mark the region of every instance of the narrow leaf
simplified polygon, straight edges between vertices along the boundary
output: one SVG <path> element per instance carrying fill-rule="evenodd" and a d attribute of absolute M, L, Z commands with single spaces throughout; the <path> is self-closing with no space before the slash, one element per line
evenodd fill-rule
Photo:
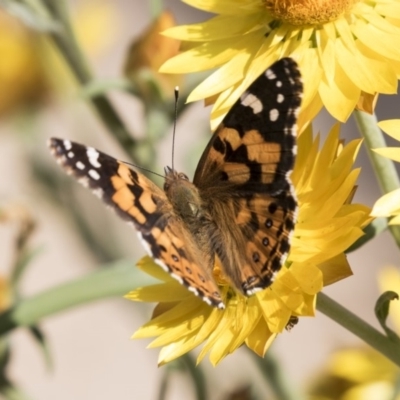
<path fill-rule="evenodd" d="M 48 345 L 47 344 L 46 338 L 44 334 L 41 329 L 37 326 L 36 325 L 29 328 L 31 334 L 38 344 L 43 353 L 48 370 L 52 370 L 53 366 L 53 364 Z"/>
<path fill-rule="evenodd" d="M 21 20 L 24 24 L 36 30 L 43 32 L 58 32 L 61 28 L 58 22 L 52 19 L 48 12 L 38 0 L 0 0 L 0 7 L 2 8 L 10 14 Z"/>
<path fill-rule="evenodd" d="M 380 296 L 377 301 L 375 307 L 375 314 L 380 324 L 386 333 L 387 337 L 391 340 L 395 342 L 400 344 L 400 337 L 391 329 L 386 325 L 386 321 L 389 314 L 390 301 L 395 300 L 399 300 L 399 295 L 395 292 L 391 291 L 387 291 Z"/>

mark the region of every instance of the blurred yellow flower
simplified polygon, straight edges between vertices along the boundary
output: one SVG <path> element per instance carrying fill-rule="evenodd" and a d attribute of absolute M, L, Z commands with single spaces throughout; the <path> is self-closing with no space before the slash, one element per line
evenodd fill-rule
<path fill-rule="evenodd" d="M 9 283 L 9 282 L 5 277 L 1 276 L 0 277 L 0 312 L 4 311 L 10 306 L 12 301 L 11 290 Z"/>
<path fill-rule="evenodd" d="M 46 79 L 43 73 L 43 66 L 42 61 L 38 55 L 41 50 L 38 42 L 39 38 L 37 34 L 28 29 L 15 18 L 0 10 L 0 85 L 1 89 L 0 94 L 0 116 L 4 116 L 21 106 L 32 105 L 43 99 L 46 93 L 47 85 Z"/>
<path fill-rule="evenodd" d="M 5 116 L 25 107 L 33 107 L 38 105 L 47 98 L 52 89 L 64 89 L 71 86 L 71 74 L 64 61 L 49 41 L 45 40 L 43 35 L 34 31 L 15 18 L 0 9 L 0 116 Z M 76 24 L 78 39 L 83 47 L 90 55 L 99 54 L 111 42 L 115 32 L 115 26 L 118 26 L 115 8 L 105 3 L 101 6 L 98 4 L 85 2 L 79 5 L 74 20 Z"/>
<path fill-rule="evenodd" d="M 340 351 L 334 354 L 329 362 L 325 372 L 315 379 L 309 391 L 309 400 L 381 400 L 385 399 L 400 400 L 400 394 L 396 394 L 396 383 L 398 379 L 398 368 L 379 353 L 371 349 L 363 349 L 348 349 Z"/>
<path fill-rule="evenodd" d="M 161 65 L 168 59 L 178 54 L 180 43 L 181 41 L 161 35 L 160 32 L 176 25 L 173 14 L 165 10 L 146 30 L 139 38 L 132 43 L 128 52 L 124 67 L 125 75 L 135 83 L 141 90 L 143 95 L 147 97 L 148 85 L 143 85 L 143 79 L 140 79 L 143 71 L 150 73 L 160 86 L 161 93 L 169 97 L 173 96 L 175 86 L 179 86 L 182 82 L 182 75 L 170 75 L 157 72 Z"/>
<path fill-rule="evenodd" d="M 222 283 L 220 288 L 225 306 L 225 310 L 214 309 L 186 289 L 157 266 L 148 256 L 139 263 L 139 268 L 163 282 L 157 285 L 140 288 L 129 293 L 126 298 L 137 301 L 158 302 L 151 320 L 134 334 L 133 338 L 157 337 L 149 347 L 162 346 L 158 363 L 164 364 L 205 343 L 198 357 L 199 363 L 209 351 L 211 364 L 215 365 L 243 344 L 262 357 L 276 336 L 292 323 L 293 317 L 314 316 L 316 295 L 324 286 L 349 276 L 351 272 L 344 251 L 363 234 L 362 229 L 370 220 L 368 207 L 357 204 L 350 204 L 359 170 L 351 170 L 361 141 L 357 139 L 345 146 L 339 141 L 339 126 L 334 126 L 321 150 L 319 150 L 319 136 L 314 141 L 310 126 L 299 138 L 297 160 L 292 176 L 299 203 L 299 214 L 287 263 L 279 272 L 273 284 L 268 288 L 248 298 L 237 293 L 222 280 L 217 262 L 214 273 L 217 282 Z"/>
<path fill-rule="evenodd" d="M 183 0 L 192 6 L 218 15 L 203 23 L 175 27 L 164 33 L 169 36 L 184 41 L 182 53 L 166 62 L 160 71 L 171 73 L 185 73 L 217 69 L 190 94 L 188 101 L 204 99 L 214 103 L 212 111 L 212 129 L 216 127 L 233 104 L 255 78 L 278 59 L 288 56 L 293 57 L 299 64 L 305 84 L 305 90 L 299 122 L 300 127 L 311 121 L 324 105 L 331 115 L 339 121 L 345 121 L 358 103 L 363 110 L 372 110 L 375 93 L 395 94 L 397 89 L 397 82 L 400 72 L 400 19 L 400 3 L 396 0 L 334 0 L 243 0 L 239 2 L 232 0 L 221 1 L 209 0 Z"/>
<path fill-rule="evenodd" d="M 372 210 L 371 215 L 375 217 L 392 217 L 389 222 L 390 225 L 400 225 L 400 189 L 397 189 L 384 195 L 379 199 L 375 203 Z M 378 126 L 386 133 L 395 139 L 400 141 L 400 120 L 386 120 L 378 123 Z M 398 162 L 400 162 L 400 147 L 386 147 L 382 148 L 374 149 L 374 151 L 383 156 Z"/>

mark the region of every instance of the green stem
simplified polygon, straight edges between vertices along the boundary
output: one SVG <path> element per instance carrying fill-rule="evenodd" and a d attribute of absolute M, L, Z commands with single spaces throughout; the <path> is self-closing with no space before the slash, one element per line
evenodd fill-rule
<path fill-rule="evenodd" d="M 197 400 L 206 400 L 207 396 L 206 389 L 206 381 L 203 370 L 202 370 L 201 366 L 197 366 L 195 361 L 190 353 L 182 355 L 179 360 L 184 364 L 185 370 L 190 376 L 194 385 Z"/>
<path fill-rule="evenodd" d="M 151 0 L 149 3 L 150 11 L 152 18 L 155 19 L 160 15 L 163 10 L 164 7 L 163 2 L 162 0 Z"/>
<path fill-rule="evenodd" d="M 52 39 L 72 71 L 79 83 L 83 86 L 87 84 L 93 80 L 93 75 L 78 43 L 71 25 L 67 10 L 66 5 L 64 0 L 44 0 L 44 2 L 55 19 L 60 23 L 63 28 L 60 32 L 52 34 Z M 136 142 L 126 128 L 122 120 L 105 95 L 96 95 L 91 98 L 92 103 L 102 121 L 129 155 L 134 156 L 136 151 Z"/>
<path fill-rule="evenodd" d="M 355 111 L 354 114 L 358 128 L 365 141 L 367 151 L 373 168 L 380 187 L 383 194 L 388 193 L 400 187 L 400 181 L 393 161 L 374 152 L 372 149 L 383 147 L 388 147 L 384 136 L 377 124 L 377 119 L 375 115 L 371 115 L 360 111 Z M 391 225 L 389 228 L 398 246 L 400 247 L 400 226 Z"/>
<path fill-rule="evenodd" d="M 399 346 L 373 327 L 324 294 L 320 292 L 317 298 L 317 309 L 324 314 L 354 334 L 385 356 L 395 364 L 400 367 L 400 350 Z"/>
<path fill-rule="evenodd" d="M 300 400 L 304 398 L 297 389 L 293 387 L 293 383 L 288 380 L 287 374 L 282 369 L 278 361 L 271 350 L 269 350 L 264 358 L 260 357 L 252 351 L 249 350 L 250 355 L 252 356 L 257 366 L 277 399 L 284 400 Z"/>
<path fill-rule="evenodd" d="M 149 276 L 142 273 L 134 266 L 132 262 L 124 261 L 120 261 L 110 266 L 106 266 L 99 270 L 84 277 L 53 288 L 21 301 L 12 308 L 0 314 L 0 335 L 4 334 L 17 327 L 22 326 L 30 326 L 37 323 L 43 318 L 82 304 L 101 299 L 114 296 L 122 296 L 134 288 L 154 282 Z"/>

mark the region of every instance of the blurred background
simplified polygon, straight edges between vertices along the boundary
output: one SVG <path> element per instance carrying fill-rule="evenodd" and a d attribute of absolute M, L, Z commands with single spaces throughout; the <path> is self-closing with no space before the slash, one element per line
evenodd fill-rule
<path fill-rule="evenodd" d="M 28 231 L 29 248 L 39 251 L 26 266 L 19 285 L 20 295 L 27 298 L 90 273 L 105 264 L 120 259 L 131 260 L 133 266 L 144 254 L 133 230 L 111 213 L 90 193 L 63 174 L 47 150 L 46 140 L 52 136 L 72 139 L 98 148 L 115 157 L 126 158 L 126 154 L 112 137 L 87 101 L 88 93 L 79 88 L 65 63 L 49 41 L 0 9 L 0 230 L 0 289 L 4 287 L 0 306 L 7 308 L 7 279 L 17 256 L 19 239 Z M 6 375 L 33 399 L 48 400 L 157 399 L 165 367 L 157 368 L 158 349 L 147 350 L 148 340 L 129 340 L 133 332 L 149 319 L 152 309 L 119 297 L 86 304 L 49 317 L 40 322 L 51 361 L 51 368 L 27 328 L 14 330 L 9 336 L 11 353 Z M 109 84 L 108 96 L 130 132 L 142 139 L 147 130 L 149 114 L 144 103 L 120 88 L 128 58 L 128 50 L 150 24 L 154 15 L 153 3 L 136 0 L 79 0 L 66 2 L 81 46 L 97 79 Z M 340 348 L 363 345 L 357 338 L 318 312 L 315 318 L 302 318 L 292 331 L 281 334 L 271 348 L 292 388 L 304 389 L 323 368 L 331 353 Z M 390 235 L 386 232 L 348 256 L 355 275 L 323 291 L 374 326 L 379 327 L 372 311 L 381 290 L 377 285 L 379 270 L 386 265 L 400 265 L 398 252 Z M 248 351 L 241 349 L 213 369 L 207 359 L 202 364 L 207 380 L 207 399 L 225 399 L 251 384 L 266 398 L 270 391 Z M 188 105 L 179 115 L 176 142 L 176 168 L 192 176 L 199 157 L 209 137 L 209 110 L 199 103 Z M 363 148 L 355 165 L 362 167 L 355 201 L 371 206 L 381 194 Z M 171 160 L 171 125 L 164 122 L 163 133 L 157 136 L 157 153 L 143 156 L 143 165 L 149 164 L 159 173 Z M 210 16 L 175 0 L 162 2 L 180 24 L 202 21 Z M 193 388 L 185 373 L 172 374 L 166 399 L 195 399 Z M 377 110 L 378 120 L 400 117 L 399 98 L 381 96 Z M 326 135 L 334 121 L 325 113 L 315 120 L 314 131 Z M 342 136 L 347 140 L 359 137 L 354 122 L 350 120 L 342 128 Z M 172 95 L 164 94 L 165 102 L 171 102 Z"/>

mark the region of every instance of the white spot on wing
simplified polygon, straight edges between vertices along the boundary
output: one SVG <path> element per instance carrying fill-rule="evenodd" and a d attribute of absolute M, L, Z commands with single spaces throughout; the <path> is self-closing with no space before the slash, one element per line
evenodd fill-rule
<path fill-rule="evenodd" d="M 280 94 L 278 94 L 277 97 L 277 101 L 278 103 L 282 103 L 284 100 L 284 95 Z"/>
<path fill-rule="evenodd" d="M 89 179 L 85 176 L 78 179 L 78 180 L 83 186 L 88 187 L 89 187 Z M 71 171 L 67 171 L 67 173 L 71 174 L 73 172 Z"/>
<path fill-rule="evenodd" d="M 151 251 L 150 247 L 148 243 L 143 237 L 142 233 L 139 231 L 137 231 L 137 236 L 138 234 L 139 239 L 141 242 L 147 253 L 151 256 L 153 256 L 152 252 Z M 167 270 L 168 271 L 165 266 L 162 266 L 162 268 Z M 160 265 L 159 263 L 156 264 Z"/>
<path fill-rule="evenodd" d="M 187 286 L 189 287 L 187 289 L 191 292 L 195 294 L 197 297 L 199 294 L 199 293 L 197 289 L 191 286 Z"/>
<path fill-rule="evenodd" d="M 88 147 L 87 150 L 87 154 L 89 161 L 92 166 L 96 168 L 100 168 L 101 166 L 101 165 L 98 161 L 99 154 L 97 150 L 91 147 Z"/>
<path fill-rule="evenodd" d="M 181 277 L 174 273 L 170 273 L 171 277 L 172 277 L 178 281 L 179 283 L 183 285 L 184 283 L 183 279 Z"/>
<path fill-rule="evenodd" d="M 100 188 L 98 188 L 91 191 L 95 194 L 95 195 L 101 199 L 103 198 L 104 191 Z"/>
<path fill-rule="evenodd" d="M 211 299 L 207 298 L 209 297 L 204 296 L 202 297 L 203 301 L 205 301 L 208 305 L 212 306 L 212 302 Z"/>
<path fill-rule="evenodd" d="M 154 260 L 156 263 L 158 265 L 165 271 L 169 273 L 170 273 L 170 269 L 159 259 L 155 259 L 154 257 Z"/>
<path fill-rule="evenodd" d="M 100 179 L 100 175 L 96 170 L 90 169 L 88 172 L 88 174 L 91 178 L 95 180 L 99 180 Z"/>
<path fill-rule="evenodd" d="M 258 287 L 254 287 L 254 288 L 247 290 L 246 293 L 249 297 L 250 296 L 254 294 L 263 290 L 264 290 L 264 288 Z"/>
<path fill-rule="evenodd" d="M 281 87 L 282 86 L 282 82 L 281 81 L 277 81 L 276 84 L 277 87 Z"/>
<path fill-rule="evenodd" d="M 71 141 L 67 140 L 64 140 L 63 143 L 66 150 L 68 151 L 72 148 L 72 144 Z"/>
<path fill-rule="evenodd" d="M 267 69 L 265 73 L 266 77 L 271 80 L 274 79 L 276 79 L 276 75 L 275 74 L 271 69 Z"/>
<path fill-rule="evenodd" d="M 242 105 L 251 107 L 252 108 L 254 113 L 256 114 L 260 113 L 263 109 L 263 106 L 260 100 L 254 95 L 250 93 L 247 92 L 241 96 L 240 100 Z"/>
<path fill-rule="evenodd" d="M 279 115 L 279 111 L 276 109 L 271 109 L 269 113 L 269 117 L 272 122 L 276 121 L 278 119 Z"/>
<path fill-rule="evenodd" d="M 69 159 L 70 158 L 74 158 L 75 154 L 71 151 L 69 151 L 67 155 Z"/>
<path fill-rule="evenodd" d="M 77 161 L 76 164 L 77 169 L 82 170 L 86 169 L 85 168 L 85 166 L 81 161 Z"/>

